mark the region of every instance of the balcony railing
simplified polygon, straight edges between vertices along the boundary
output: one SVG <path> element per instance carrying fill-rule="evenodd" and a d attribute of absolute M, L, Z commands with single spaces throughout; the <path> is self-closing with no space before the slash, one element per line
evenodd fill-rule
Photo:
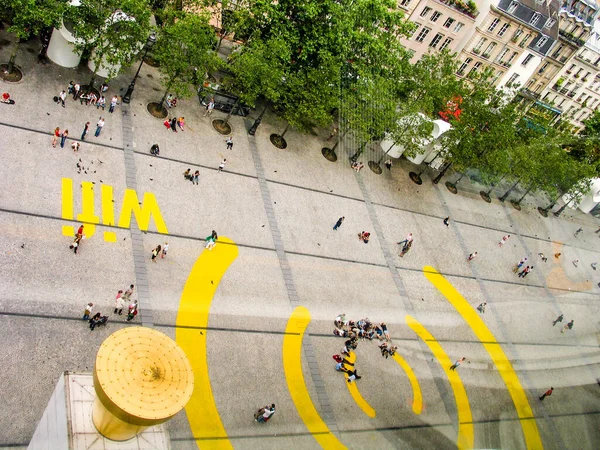
<path fill-rule="evenodd" d="M 572 34 L 565 31 L 561 29 L 559 29 L 559 35 L 565 40 L 576 46 L 580 47 L 584 45 L 585 41 L 577 37 L 576 37 Z"/>
<path fill-rule="evenodd" d="M 475 8 L 472 8 L 466 3 L 461 0 L 436 0 L 446 5 L 451 8 L 456 10 L 474 19 L 479 15 L 479 11 Z"/>

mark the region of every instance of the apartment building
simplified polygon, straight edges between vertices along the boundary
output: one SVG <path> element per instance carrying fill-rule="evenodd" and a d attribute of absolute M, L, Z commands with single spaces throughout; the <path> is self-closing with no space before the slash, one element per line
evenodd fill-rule
<path fill-rule="evenodd" d="M 476 27 L 472 37 L 462 50 L 459 56 L 461 63 L 457 72 L 458 76 L 466 76 L 485 67 L 493 69 L 495 83 L 499 87 L 514 91 L 530 78 L 544 57 L 548 54 L 558 38 L 558 3 L 544 0 L 500 0 L 497 4 L 491 5 L 488 13 Z"/>
<path fill-rule="evenodd" d="M 452 52 L 458 52 L 465 40 L 472 32 L 479 11 L 475 8 L 470 7 L 461 1 L 451 0 L 398 0 L 398 6 L 405 11 L 406 17 L 418 26 L 410 38 L 402 40 L 403 45 L 414 53 L 411 62 L 416 63 L 422 55 L 430 51 L 448 49 Z"/>

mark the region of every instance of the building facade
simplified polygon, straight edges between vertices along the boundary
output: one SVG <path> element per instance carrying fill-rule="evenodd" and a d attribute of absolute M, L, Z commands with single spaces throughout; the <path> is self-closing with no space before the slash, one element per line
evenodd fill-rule
<path fill-rule="evenodd" d="M 454 53 L 458 52 L 466 39 L 472 32 L 476 19 L 479 14 L 478 9 L 470 9 L 466 4 L 448 0 L 398 0 L 399 7 L 404 10 L 407 18 L 418 26 L 410 38 L 402 40 L 403 45 L 413 52 L 411 62 L 415 63 L 427 52 L 447 49 Z"/>

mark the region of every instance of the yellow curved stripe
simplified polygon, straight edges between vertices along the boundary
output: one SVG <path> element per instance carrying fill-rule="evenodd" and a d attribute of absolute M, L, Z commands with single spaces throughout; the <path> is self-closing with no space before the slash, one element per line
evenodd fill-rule
<path fill-rule="evenodd" d="M 453 363 L 441 346 L 429 332 L 415 319 L 408 314 L 405 318 L 407 324 L 428 346 L 441 365 L 451 385 L 457 407 L 458 415 L 458 428 L 457 445 L 459 449 L 472 449 L 474 445 L 474 429 L 472 421 L 472 415 L 466 391 L 457 371 L 451 371 L 450 367 Z"/>
<path fill-rule="evenodd" d="M 542 449 L 543 446 L 536 421 L 526 395 L 514 370 L 509 360 L 491 332 L 475 310 L 471 307 L 464 297 L 440 274 L 433 267 L 427 266 L 423 270 L 427 279 L 441 292 L 469 325 L 488 353 L 504 381 L 519 416 L 527 447 L 531 449 Z"/>
<path fill-rule="evenodd" d="M 422 395 L 419 383 L 412 369 L 408 363 L 395 351 L 393 358 L 404 371 L 406 374 L 411 384 L 413 393 L 413 402 L 412 409 L 415 414 L 420 415 L 422 411 Z"/>
<path fill-rule="evenodd" d="M 188 277 L 181 296 L 176 323 L 176 342 L 185 352 L 191 363 L 195 379 L 194 392 L 185 409 L 192 433 L 199 448 L 206 449 L 233 449 L 220 418 L 212 392 L 208 370 L 206 340 L 210 306 L 215 292 L 223 275 L 238 255 L 238 248 L 230 239 L 220 236 L 217 245 L 212 251 L 204 250 L 196 261 Z"/>
<path fill-rule="evenodd" d="M 319 415 L 311 399 L 306 387 L 301 364 L 303 335 L 311 319 L 309 311 L 303 307 L 296 307 L 292 313 L 286 327 L 286 331 L 283 342 L 283 350 L 282 354 L 284 371 L 290 395 L 302 420 L 311 434 L 324 449 L 342 449 L 346 448 L 328 428 Z"/>
<path fill-rule="evenodd" d="M 358 388 L 356 381 L 350 383 L 346 382 L 347 387 L 352 397 L 357 404 L 368 417 L 373 418 L 377 415 L 376 414 L 375 410 L 369 405 L 361 394 Z M 344 358 L 348 361 L 353 364 L 356 362 L 356 354 L 352 351 Z M 352 369 L 354 367 L 345 365 L 343 366 L 348 369 Z M 348 380 L 348 374 L 344 372 L 345 379 Z"/>

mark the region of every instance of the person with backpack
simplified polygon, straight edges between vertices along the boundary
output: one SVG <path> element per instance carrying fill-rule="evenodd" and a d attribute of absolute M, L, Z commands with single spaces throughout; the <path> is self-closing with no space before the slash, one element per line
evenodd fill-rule
<path fill-rule="evenodd" d="M 266 422 L 274 415 L 275 411 L 275 404 L 270 405 L 272 406 L 268 406 L 268 405 L 263 408 L 259 409 L 259 410 L 255 415 L 255 421 L 260 422 Z"/>
<path fill-rule="evenodd" d="M 135 318 L 137 316 L 138 312 L 138 302 L 139 301 L 135 300 L 134 301 L 129 307 L 128 311 L 127 322 L 129 322 Z"/>

